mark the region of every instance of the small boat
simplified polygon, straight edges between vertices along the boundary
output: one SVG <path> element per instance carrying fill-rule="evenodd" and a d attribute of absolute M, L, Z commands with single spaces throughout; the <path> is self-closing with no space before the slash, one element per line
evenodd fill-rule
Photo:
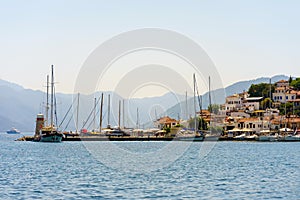
<path fill-rule="evenodd" d="M 293 141 L 300 141 L 300 135 L 292 135 L 291 134 L 284 136 L 282 139 L 282 141 L 288 141 L 286 142 L 290 141 L 292 142 Z"/>
<path fill-rule="evenodd" d="M 5 132 L 7 132 L 7 134 L 20 134 L 20 131 L 15 128 L 13 128 L 11 129 Z"/>
<path fill-rule="evenodd" d="M 233 139 L 238 140 L 244 140 L 246 136 L 246 134 L 241 134 L 239 135 L 238 135 L 234 137 L 233 138 Z"/>
<path fill-rule="evenodd" d="M 260 141 L 269 141 L 271 142 L 276 141 L 280 138 L 279 137 L 278 133 L 270 133 L 268 134 L 263 134 L 258 136 L 257 140 Z"/>
<path fill-rule="evenodd" d="M 51 126 L 47 127 L 43 127 L 41 130 L 40 138 L 40 142 L 61 142 L 63 137 L 64 137 L 63 133 L 62 133 L 58 131 L 57 131 L 56 127 L 52 127 Z"/>
<path fill-rule="evenodd" d="M 251 135 L 249 135 L 244 137 L 244 139 L 248 141 L 252 141 L 253 139 L 253 141 L 256 140 L 257 140 L 258 136 L 255 134 Z"/>
<path fill-rule="evenodd" d="M 109 136 L 108 137 L 112 136 L 117 137 L 129 136 L 131 135 L 127 133 L 120 129 L 112 129 L 110 130 L 105 130 L 105 136 Z"/>
<path fill-rule="evenodd" d="M 182 141 L 191 141 L 198 142 L 196 141 L 201 142 L 204 140 L 204 136 L 202 135 L 193 135 L 191 136 L 182 136 L 176 137 L 177 140 Z"/>

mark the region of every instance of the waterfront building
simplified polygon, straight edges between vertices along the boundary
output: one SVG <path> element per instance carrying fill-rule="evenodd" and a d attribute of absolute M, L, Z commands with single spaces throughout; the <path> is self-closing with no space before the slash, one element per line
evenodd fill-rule
<path fill-rule="evenodd" d="M 257 118 L 245 118 L 238 120 L 237 127 L 235 128 L 244 129 L 249 129 L 258 133 L 262 130 L 265 130 L 270 129 L 270 121 L 267 119 L 262 119 L 259 117 L 255 117 Z"/>
<path fill-rule="evenodd" d="M 161 130 L 165 128 L 172 128 L 176 126 L 179 122 L 178 120 L 170 118 L 169 116 L 164 116 L 166 117 L 162 117 L 155 122 L 156 125 L 158 129 L 162 129 Z"/>

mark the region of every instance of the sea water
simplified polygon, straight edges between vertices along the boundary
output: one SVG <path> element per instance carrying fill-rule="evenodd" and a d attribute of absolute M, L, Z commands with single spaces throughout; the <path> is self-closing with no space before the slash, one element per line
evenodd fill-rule
<path fill-rule="evenodd" d="M 155 152 L 168 146 L 171 142 L 92 142 L 88 144 L 99 148 L 108 143 L 113 144 L 105 148 L 105 157 L 113 163 L 116 161 L 111 148 L 114 144 L 121 151 L 137 154 L 137 157 L 123 157 L 125 164 L 119 167 L 111 166 L 94 156 L 92 151 L 82 142 L 43 143 L 29 142 L 17 142 L 13 140 L 19 136 L 2 133 L 0 137 L 0 199 L 300 199 L 300 181 L 299 177 L 300 171 L 300 143 L 287 143 L 275 142 L 271 143 L 249 142 L 216 142 L 206 156 L 200 157 L 202 143 L 189 143 L 188 147 L 184 152 L 164 166 L 155 168 L 155 161 L 152 165 L 152 170 L 140 170 L 141 165 L 136 158 L 141 155 L 147 158 L 150 154 L 155 156 Z M 170 154 L 176 153 L 176 148 Z M 157 157 L 162 156 L 158 152 Z M 127 163 L 131 163 L 127 168 Z M 180 146 L 179 142 L 175 144 Z"/>

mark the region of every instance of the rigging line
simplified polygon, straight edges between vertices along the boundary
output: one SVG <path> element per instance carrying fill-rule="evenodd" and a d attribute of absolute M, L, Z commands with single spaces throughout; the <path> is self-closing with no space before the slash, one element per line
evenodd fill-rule
<path fill-rule="evenodd" d="M 103 120 L 108 112 L 107 110 L 103 115 L 102 117 L 102 121 Z M 87 127 L 87 129 L 89 129 L 93 122 L 92 120 Z M 97 116 L 100 111 L 100 109 L 98 109 L 96 113 Z M 100 129 L 100 125 L 96 127 L 96 128 Z"/>
<path fill-rule="evenodd" d="M 68 127 L 73 117 L 71 116 L 68 122 L 65 127 L 66 128 L 62 130 L 65 131 Z"/>
<path fill-rule="evenodd" d="M 92 115 L 94 110 L 94 105 L 93 108 L 90 113 L 87 119 L 83 125 L 82 128 L 83 129 L 89 120 L 91 116 Z M 102 98 L 100 98 L 98 99 L 96 104 L 98 104 L 100 99 Z"/>
<path fill-rule="evenodd" d="M 200 112 L 202 109 L 202 101 L 200 97 L 202 95 L 199 95 L 199 90 L 197 82 L 197 80 L 195 80 L 196 88 L 196 89 L 198 100 Z"/>
<path fill-rule="evenodd" d="M 87 127 L 88 130 L 91 126 L 93 122 L 94 124 L 95 116 L 92 121 L 91 119 L 91 121 Z M 99 110 L 98 108 L 95 115 L 98 115 L 99 111 L 100 113 L 100 108 Z M 94 112 L 95 107 L 93 110 Z"/>
<path fill-rule="evenodd" d="M 73 102 L 70 106 L 68 110 L 62 120 L 59 126 L 58 127 L 58 128 L 61 127 L 64 121 L 69 113 L 75 102 L 74 100 Z M 75 100 L 78 98 L 77 96 Z"/>
<path fill-rule="evenodd" d="M 105 111 L 102 118 L 102 121 L 105 117 L 107 113 L 108 115 L 108 111 L 106 109 L 106 113 Z M 100 130 L 100 125 L 96 128 L 99 128 Z M 99 111 L 100 111 L 100 110 L 99 109 Z"/>
<path fill-rule="evenodd" d="M 56 128 L 57 126 L 58 119 L 57 116 L 57 104 L 56 100 L 55 87 L 54 88 L 54 108 L 55 122 Z"/>

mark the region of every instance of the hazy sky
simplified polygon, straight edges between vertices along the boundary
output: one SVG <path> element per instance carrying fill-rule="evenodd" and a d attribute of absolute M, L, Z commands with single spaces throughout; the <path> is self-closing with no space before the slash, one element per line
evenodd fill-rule
<path fill-rule="evenodd" d="M 104 1 L 97 0 L 79 1 L 72 0 L 68 1 L 1 1 L 0 12 L 0 23 L 1 27 L 0 38 L 0 65 L 1 69 L 0 78 L 6 80 L 20 84 L 27 88 L 38 89 L 42 90 L 46 75 L 49 71 L 51 63 L 56 66 L 56 79 L 59 83 L 57 91 L 71 93 L 74 89 L 74 83 L 80 68 L 91 52 L 104 41 L 120 33 L 140 28 L 151 27 L 173 30 L 183 34 L 194 40 L 203 47 L 217 67 L 225 86 L 241 80 L 246 80 L 264 76 L 271 76 L 280 74 L 300 76 L 300 61 L 299 57 L 300 47 L 300 1 L 278 0 L 234 0 L 218 1 L 214 0 L 174 1 L 161 0 L 143 1 L 139 0 L 133 1 L 114 0 Z"/>

